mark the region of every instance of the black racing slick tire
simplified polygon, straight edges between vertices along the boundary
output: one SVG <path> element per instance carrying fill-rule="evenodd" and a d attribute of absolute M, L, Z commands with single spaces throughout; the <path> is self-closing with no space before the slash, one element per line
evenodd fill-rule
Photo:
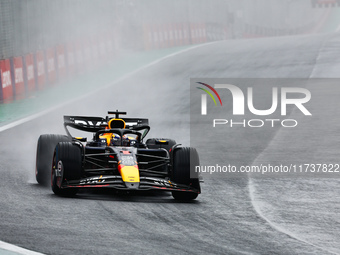
<path fill-rule="evenodd" d="M 196 189 L 200 192 L 200 185 L 198 173 L 195 171 L 195 167 L 199 165 L 199 157 L 196 149 L 188 147 L 182 147 L 174 149 L 176 150 L 173 153 L 173 158 L 172 181 L 176 183 L 190 186 Z M 177 200 L 192 200 L 197 198 L 198 194 L 199 193 L 180 191 L 172 191 L 173 197 Z"/>
<path fill-rule="evenodd" d="M 176 141 L 172 139 L 162 138 L 151 138 L 146 141 L 146 144 L 149 149 L 156 149 L 163 148 L 170 152 L 173 146 L 176 145 Z"/>
<path fill-rule="evenodd" d="M 53 159 L 53 165 L 51 177 L 52 190 L 56 195 L 63 196 L 73 196 L 77 193 L 78 189 L 76 188 L 63 188 L 61 187 L 64 182 L 75 180 L 79 180 L 81 178 L 82 168 L 82 150 L 80 146 L 74 143 L 70 142 L 62 142 L 58 143 L 55 149 Z"/>
<path fill-rule="evenodd" d="M 38 183 L 46 186 L 50 184 L 51 176 L 52 161 L 53 157 L 54 150 L 56 146 L 59 142 L 67 141 L 71 141 L 71 138 L 65 135 L 48 134 L 44 134 L 39 137 L 37 145 L 36 158 L 36 166 L 35 173 L 36 179 Z"/>

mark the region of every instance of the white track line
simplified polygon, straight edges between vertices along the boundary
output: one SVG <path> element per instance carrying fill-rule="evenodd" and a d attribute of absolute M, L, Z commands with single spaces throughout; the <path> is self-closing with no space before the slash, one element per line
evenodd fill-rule
<path fill-rule="evenodd" d="M 6 125 L 0 127 L 0 132 L 2 132 L 8 129 L 15 127 L 24 123 L 32 120 L 37 118 L 54 110 L 60 107 L 65 104 L 61 104 L 61 105 L 54 107 L 51 108 L 35 114 L 31 115 L 27 117 L 25 117 L 21 119 L 10 123 Z"/>
<path fill-rule="evenodd" d="M 333 252 L 307 241 L 300 238 L 295 234 L 284 228 L 274 223 L 263 214 L 261 210 L 260 205 L 259 207 L 257 202 L 256 204 L 255 193 L 256 189 L 250 176 L 248 176 L 248 186 L 250 198 L 253 207 L 256 213 L 263 219 L 274 229 L 300 242 L 316 248 L 326 252 L 330 254 L 334 254 L 337 255 L 338 253 Z"/>
<path fill-rule="evenodd" d="M 15 121 L 3 126 L 0 126 L 0 132 L 2 132 L 9 129 L 30 121 L 37 118 L 42 116 L 50 112 L 63 106 L 88 96 L 91 94 L 103 89 L 110 87 L 118 83 L 139 72 L 147 68 L 155 65 L 167 59 L 194 49 L 212 44 L 220 42 L 221 41 L 216 41 L 212 42 L 196 45 L 165 56 L 141 67 L 125 75 L 124 75 L 111 83 L 109 83 L 97 89 L 91 91 L 83 95 L 66 102 L 54 107 L 48 109 L 43 111 L 29 116 L 19 120 Z"/>
<path fill-rule="evenodd" d="M 42 255 L 44 254 L 28 250 L 11 244 L 4 242 L 0 241 L 0 255 L 1 253 L 1 249 L 17 253 L 17 254 L 26 255 Z"/>
<path fill-rule="evenodd" d="M 280 232 L 285 234 L 290 237 L 301 242 L 329 253 L 332 254 L 340 254 L 327 250 L 327 249 L 320 246 L 316 245 L 301 238 L 292 232 L 282 227 L 278 224 L 273 223 L 270 219 L 265 216 L 257 202 L 256 197 L 255 199 L 256 188 L 250 175 L 248 173 L 248 190 L 250 198 L 251 203 L 256 213 L 263 219 L 274 229 Z M 270 147 L 275 141 L 275 139 L 274 138 L 280 135 L 281 130 L 278 130 L 278 131 L 272 139 L 268 144 L 266 148 L 253 160 L 252 164 L 258 160 L 262 155 L 266 153 L 266 149 Z M 315 75 L 316 68 L 316 64 L 315 64 L 311 73 L 308 79 L 317 78 Z M 317 63 L 321 56 L 323 47 L 325 42 L 323 42 L 323 44 L 319 51 L 318 55 L 316 59 L 316 63 Z M 296 110 L 295 108 L 291 114 L 293 114 Z M 337 29 L 340 29 L 340 25 L 339 28 Z"/>

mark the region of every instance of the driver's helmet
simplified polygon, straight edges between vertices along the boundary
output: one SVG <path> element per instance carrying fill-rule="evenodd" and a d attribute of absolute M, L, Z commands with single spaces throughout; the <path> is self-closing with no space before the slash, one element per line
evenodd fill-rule
<path fill-rule="evenodd" d="M 127 147 L 131 145 L 131 141 L 130 137 L 129 137 L 126 135 L 124 135 L 122 141 L 122 146 L 126 146 Z"/>
<path fill-rule="evenodd" d="M 111 138 L 110 145 L 111 146 L 125 146 L 127 147 L 132 146 L 136 143 L 136 139 L 132 137 L 126 136 L 128 135 L 123 135 L 122 140 L 121 137 L 119 135 L 115 134 L 113 134 Z"/>
<path fill-rule="evenodd" d="M 119 135 L 115 134 L 113 134 L 111 138 L 110 145 L 113 146 L 121 146 L 122 143 L 121 138 Z"/>

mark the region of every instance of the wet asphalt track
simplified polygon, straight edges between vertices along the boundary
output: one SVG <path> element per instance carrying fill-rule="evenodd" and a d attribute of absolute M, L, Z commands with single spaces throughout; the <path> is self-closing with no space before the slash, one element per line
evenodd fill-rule
<path fill-rule="evenodd" d="M 193 203 L 181 203 L 174 201 L 170 195 L 148 192 L 144 194 L 124 195 L 97 193 L 81 193 L 75 198 L 60 198 L 53 195 L 51 190 L 36 184 L 34 178 L 35 148 L 37 139 L 41 133 L 63 133 L 62 118 L 63 114 L 86 115 L 105 115 L 107 110 L 126 110 L 131 117 L 149 117 L 152 130 L 149 137 L 171 137 L 183 144 L 189 144 L 189 77 L 281 78 L 338 77 L 339 52 L 338 35 L 322 35 L 221 42 L 200 47 L 165 60 L 107 89 L 98 92 L 90 97 L 69 104 L 45 116 L 0 133 L 0 174 L 0 203 L 1 207 L 0 240 L 47 254 L 248 254 L 325 254 L 340 253 L 339 241 L 335 241 L 340 229 L 337 217 L 339 198 L 338 180 L 293 180 L 230 178 L 224 175 L 204 175 L 203 193 Z M 280 141 L 285 140 L 285 132 L 271 131 L 259 141 L 250 134 L 244 133 L 242 139 L 232 135 L 228 136 L 229 151 L 233 144 L 240 144 L 237 149 L 242 151 L 242 141 L 253 141 L 253 146 L 237 154 L 244 164 L 250 164 L 254 161 L 269 160 L 279 156 L 269 153 L 276 150 Z M 334 130 L 325 134 L 325 138 L 334 141 L 317 149 L 321 159 L 334 159 L 339 137 L 335 136 L 337 113 L 334 108 Z M 208 164 L 211 151 L 208 146 L 199 148 L 203 164 Z M 300 141 L 298 136 L 294 139 L 296 147 L 302 143 L 306 147 L 314 146 L 313 139 Z M 285 155 L 283 150 L 279 157 L 289 161 Z"/>

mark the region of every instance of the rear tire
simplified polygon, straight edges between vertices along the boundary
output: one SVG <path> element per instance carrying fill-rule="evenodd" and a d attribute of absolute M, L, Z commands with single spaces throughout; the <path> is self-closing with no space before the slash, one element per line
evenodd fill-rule
<path fill-rule="evenodd" d="M 151 138 L 146 141 L 147 148 L 148 147 L 150 149 L 156 149 L 163 148 L 170 152 L 173 146 L 176 145 L 176 141 L 172 139 L 160 138 Z M 166 142 L 162 142 L 160 141 L 168 141 Z"/>
<path fill-rule="evenodd" d="M 50 180 L 51 176 L 50 176 L 52 165 L 53 153 L 55 148 L 59 141 L 60 142 L 67 141 L 71 141 L 71 138 L 65 135 L 48 134 L 44 134 L 39 137 L 37 145 L 36 160 L 36 167 L 35 171 L 36 179 L 38 183 L 46 186 L 50 184 Z"/>
<path fill-rule="evenodd" d="M 196 149 L 187 147 L 182 147 L 180 148 L 176 148 L 173 154 L 173 166 L 172 179 L 175 183 L 187 185 L 192 187 L 196 189 L 200 192 L 200 185 L 199 181 L 198 174 L 195 170 L 195 166 L 199 166 L 199 157 Z M 173 197 L 177 200 L 187 200 L 185 201 L 196 199 L 198 195 L 198 193 L 179 191 L 172 191 Z"/>
<path fill-rule="evenodd" d="M 78 180 L 81 178 L 82 168 L 82 152 L 80 147 L 76 144 L 69 142 L 62 142 L 58 143 L 55 149 L 53 160 L 53 166 L 52 170 L 51 179 L 52 190 L 56 195 L 63 196 L 73 196 L 77 193 L 78 189 L 74 188 L 68 188 L 64 189 L 60 188 L 63 182 L 67 181 Z"/>

